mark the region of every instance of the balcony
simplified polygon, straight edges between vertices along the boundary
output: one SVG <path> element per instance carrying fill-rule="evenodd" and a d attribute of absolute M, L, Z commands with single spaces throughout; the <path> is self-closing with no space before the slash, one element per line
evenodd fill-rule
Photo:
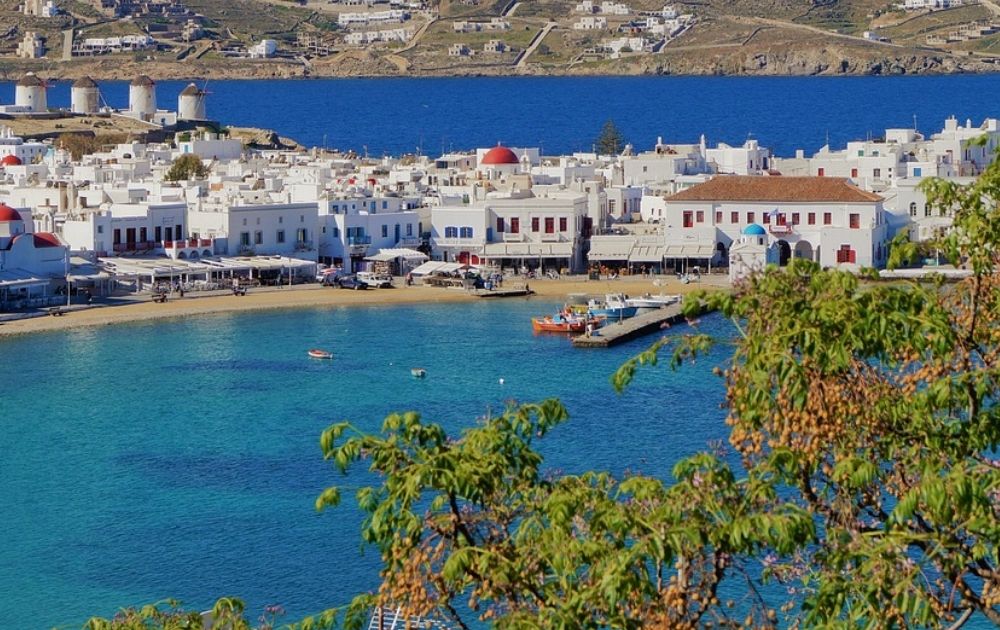
<path fill-rule="evenodd" d="M 769 232 L 774 235 L 789 235 L 793 233 L 793 226 L 789 224 L 780 225 L 778 224 L 773 224 L 768 226 Z"/>
<path fill-rule="evenodd" d="M 354 236 L 347 238 L 347 244 L 350 246 L 355 246 L 370 245 L 372 241 L 371 236 Z"/>
<path fill-rule="evenodd" d="M 419 237 L 411 236 L 406 237 L 402 237 L 397 241 L 396 246 L 398 248 L 412 248 L 419 247 L 423 242 Z"/>
<path fill-rule="evenodd" d="M 118 254 L 143 252 L 152 250 L 156 248 L 157 244 L 152 241 L 139 241 L 141 242 L 119 243 L 113 244 L 113 251 Z"/>
<path fill-rule="evenodd" d="M 539 236 L 541 242 L 563 242 L 569 240 L 561 233 L 540 233 Z"/>
<path fill-rule="evenodd" d="M 313 245 L 312 241 L 298 241 L 295 245 L 295 251 L 310 251 L 313 249 Z"/>
<path fill-rule="evenodd" d="M 434 244 L 439 247 L 462 247 L 466 248 L 479 247 L 483 247 L 485 244 L 485 239 L 476 237 L 469 238 L 453 237 L 447 238 L 434 238 Z"/>
<path fill-rule="evenodd" d="M 505 242 L 524 242 L 524 234 L 520 233 L 504 232 L 502 240 Z"/>

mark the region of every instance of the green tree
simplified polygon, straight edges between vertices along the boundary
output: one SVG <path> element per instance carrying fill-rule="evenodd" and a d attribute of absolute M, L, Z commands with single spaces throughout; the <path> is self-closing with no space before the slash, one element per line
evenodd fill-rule
<path fill-rule="evenodd" d="M 200 157 L 193 154 L 184 154 L 175 159 L 170 168 L 164 176 L 164 179 L 168 181 L 181 181 L 204 177 L 208 175 L 210 171 L 208 167 L 204 165 Z"/>
<path fill-rule="evenodd" d="M 595 142 L 597 154 L 606 155 L 617 155 L 624 149 L 626 142 L 622 133 L 616 125 L 613 120 L 609 119 L 604 124 L 598 137 Z"/>
<path fill-rule="evenodd" d="M 994 273 L 1000 254 L 1000 166 L 994 165 L 972 186 L 933 181 L 925 187 L 930 204 L 954 215 L 954 230 L 937 245 L 956 262 L 965 261 L 973 275 L 960 283 L 866 283 L 854 275 L 799 260 L 755 276 L 734 292 L 696 296 L 731 318 L 739 332 L 734 355 L 723 369 L 731 444 L 743 462 L 738 475 L 713 454 L 698 454 L 676 465 L 673 484 L 638 475 L 619 480 L 600 472 L 561 476 L 546 475 L 534 443 L 568 415 L 557 401 L 511 408 L 454 437 L 413 413 L 387 417 L 380 436 L 363 435 L 342 423 L 322 434 L 323 453 L 343 471 L 362 459 L 381 482 L 357 491 L 356 500 L 368 516 L 361 536 L 383 553 L 383 588 L 365 603 L 400 605 L 414 614 L 442 609 L 461 623 L 457 600 L 500 627 L 693 628 L 703 625 L 773 627 L 781 623 L 820 627 L 959 627 L 976 613 L 1000 624 L 1000 462 L 995 459 L 1000 442 L 1000 278 Z M 624 388 L 640 365 L 656 364 L 666 342 L 660 342 L 619 369 L 612 382 Z M 672 366 L 700 353 L 712 340 L 692 334 L 673 349 Z M 731 608 L 718 599 L 725 583 L 748 594 L 748 601 Z M 333 486 L 316 501 L 319 508 L 339 503 L 341 493 Z"/>

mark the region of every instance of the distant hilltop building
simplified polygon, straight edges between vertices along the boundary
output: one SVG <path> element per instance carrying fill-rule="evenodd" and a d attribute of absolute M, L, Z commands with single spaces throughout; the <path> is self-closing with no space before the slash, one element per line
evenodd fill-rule
<path fill-rule="evenodd" d="M 264 39 L 249 49 L 249 57 L 253 59 L 263 59 L 272 58 L 276 55 L 277 49 L 277 41 L 270 39 Z"/>
<path fill-rule="evenodd" d="M 79 79 L 74 82 L 71 89 L 71 112 L 79 114 L 92 114 L 98 111 L 100 104 L 100 92 L 97 83 L 88 76 Z"/>
<path fill-rule="evenodd" d="M 933 10 L 944 9 L 960 6 L 963 4 L 963 0 L 905 0 L 900 6 L 905 10 L 920 10 L 929 9 Z"/>
<path fill-rule="evenodd" d="M 22 7 L 22 11 L 25 15 L 37 17 L 51 18 L 60 15 L 61 12 L 59 8 L 55 6 L 53 0 L 24 0 Z"/>
<path fill-rule="evenodd" d="M 33 59 L 44 57 L 46 50 L 44 43 L 45 39 L 32 31 L 26 32 L 22 41 L 18 43 L 17 54 L 18 58 Z"/>

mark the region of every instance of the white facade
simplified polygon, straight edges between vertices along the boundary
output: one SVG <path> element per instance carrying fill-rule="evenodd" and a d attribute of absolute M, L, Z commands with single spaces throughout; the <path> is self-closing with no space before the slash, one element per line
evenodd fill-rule
<path fill-rule="evenodd" d="M 277 51 L 277 41 L 270 39 L 264 39 L 250 48 L 248 52 L 250 57 L 256 59 L 262 59 L 273 58 Z"/>
<path fill-rule="evenodd" d="M 599 16 L 584 16 L 572 25 L 575 30 L 603 30 L 607 28 L 607 18 Z"/>
<path fill-rule="evenodd" d="M 35 141 L 25 141 L 21 138 L 14 135 L 11 129 L 7 127 L 0 127 L 0 160 L 8 156 L 13 156 L 20 160 L 22 164 L 32 164 L 44 156 L 49 149 L 49 145 Z"/>
<path fill-rule="evenodd" d="M 318 205 L 313 203 L 243 204 L 223 203 L 219 204 L 201 204 L 188 210 L 188 219 L 191 238 L 214 240 L 216 254 L 228 256 L 248 255 L 280 255 L 317 261 L 316 241 L 318 225 Z"/>
<path fill-rule="evenodd" d="M 889 238 L 888 222 L 881 197 L 850 186 L 845 180 L 801 177 L 747 177 L 719 176 L 708 182 L 667 198 L 663 221 L 668 240 L 698 232 L 698 244 L 714 246 L 719 252 L 727 250 L 749 225 L 761 224 L 769 234 L 769 243 L 778 243 L 783 263 L 792 256 L 814 260 L 824 267 L 836 266 L 852 269 L 884 266 Z"/>
<path fill-rule="evenodd" d="M 62 235 L 72 250 L 97 252 L 98 256 L 145 253 L 164 253 L 165 249 L 173 249 L 173 243 L 187 240 L 187 203 L 164 203 L 134 202 L 130 203 L 109 203 L 95 209 L 75 212 L 63 224 Z M 205 248 L 211 250 L 209 243 Z"/>
<path fill-rule="evenodd" d="M 25 34 L 16 51 L 19 58 L 34 59 L 44 57 L 46 52 L 45 43 L 45 39 L 41 37 L 36 33 L 28 30 Z"/>

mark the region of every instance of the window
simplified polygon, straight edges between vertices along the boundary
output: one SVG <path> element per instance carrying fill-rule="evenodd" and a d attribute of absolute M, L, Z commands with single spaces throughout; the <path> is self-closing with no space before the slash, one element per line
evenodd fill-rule
<path fill-rule="evenodd" d="M 385 239 L 388 235 L 388 225 L 384 223 L 381 227 L 381 236 Z"/>
<path fill-rule="evenodd" d="M 335 238 L 339 238 L 340 234 L 339 228 L 337 227 L 333 227 L 333 237 Z"/>
<path fill-rule="evenodd" d="M 120 244 L 121 242 L 121 230 L 117 228 L 113 230 L 113 243 L 116 244 Z"/>
<path fill-rule="evenodd" d="M 821 167 L 819 167 L 817 172 L 817 176 L 821 177 L 825 176 L 825 168 Z"/>
<path fill-rule="evenodd" d="M 858 176 L 858 169 L 856 168 L 852 168 L 851 171 L 851 177 L 853 178 L 857 178 Z"/>
<path fill-rule="evenodd" d="M 285 241 L 285 231 L 283 230 L 278 230 L 276 233 L 276 242 L 280 244 L 284 243 Z"/>
<path fill-rule="evenodd" d="M 568 222 L 566 217 L 560 217 L 559 220 L 559 231 L 562 232 L 566 232 L 568 228 Z"/>
<path fill-rule="evenodd" d="M 770 224 L 771 218 L 771 214 L 765 212 L 762 216 L 763 223 L 766 225 Z"/>
<path fill-rule="evenodd" d="M 693 211 L 683 211 L 683 227 L 688 228 L 693 227 Z"/>
<path fill-rule="evenodd" d="M 864 155 L 864 150 L 858 150 L 857 152 L 857 156 L 859 157 L 863 157 Z"/>
<path fill-rule="evenodd" d="M 751 211 L 752 212 L 748 212 L 747 217 L 747 222 L 752 225 L 755 221 L 755 213 Z"/>
<path fill-rule="evenodd" d="M 461 238 L 466 238 L 470 239 L 473 238 L 473 228 L 466 226 L 460 228 L 460 234 Z"/>
<path fill-rule="evenodd" d="M 173 241 L 173 228 L 169 227 L 165 227 L 165 240 L 168 241 Z"/>
<path fill-rule="evenodd" d="M 555 222 L 553 217 L 545 217 L 545 233 L 550 234 L 555 232 Z"/>
<path fill-rule="evenodd" d="M 245 218 L 243 218 L 242 223 L 243 226 L 246 226 L 247 224 L 247 219 Z"/>
<path fill-rule="evenodd" d="M 180 225 L 176 225 L 175 228 L 175 239 L 180 240 L 184 238 L 183 235 L 182 226 Z"/>
<path fill-rule="evenodd" d="M 877 179 L 881 177 L 881 169 L 877 168 L 873 170 L 873 178 Z"/>
<path fill-rule="evenodd" d="M 382 203 L 382 209 L 385 210 L 388 208 L 388 202 L 384 200 Z"/>
<path fill-rule="evenodd" d="M 496 232 L 499 233 L 503 233 L 504 231 L 504 219 L 501 217 L 497 217 L 496 222 Z"/>
<path fill-rule="evenodd" d="M 97 228 L 97 233 L 99 234 L 103 234 L 103 227 L 102 225 L 98 225 Z"/>
<path fill-rule="evenodd" d="M 909 205 L 909 212 L 910 216 L 914 217 L 917 216 L 917 206 L 916 202 L 911 202 Z"/>
<path fill-rule="evenodd" d="M 837 263 L 856 263 L 856 252 L 848 245 L 844 244 L 838 249 L 836 259 Z"/>
<path fill-rule="evenodd" d="M 255 231 L 254 234 L 254 244 L 257 245 L 262 245 L 263 243 L 263 235 L 262 231 Z"/>
<path fill-rule="evenodd" d="M 810 225 L 815 225 L 816 220 L 816 216 L 815 212 L 811 212 L 807 213 L 807 224 Z"/>
<path fill-rule="evenodd" d="M 722 216 L 722 211 L 716 211 L 715 214 L 715 223 L 717 224 L 721 224 L 723 215 Z"/>
<path fill-rule="evenodd" d="M 916 177 L 922 177 L 922 167 L 914 167 L 913 170 L 913 176 Z"/>
<path fill-rule="evenodd" d="M 800 214 L 801 213 L 795 212 L 793 213 L 792 214 L 792 225 L 799 225 L 800 223 Z"/>
<path fill-rule="evenodd" d="M 281 224 L 283 223 L 283 218 L 284 217 L 280 216 L 278 218 L 278 223 Z M 336 205 L 334 208 L 336 209 Z"/>
<path fill-rule="evenodd" d="M 146 227 L 141 227 L 139 230 L 139 241 L 143 243 L 147 241 L 148 233 L 148 231 Z"/>
<path fill-rule="evenodd" d="M 539 218 L 535 217 L 534 216 L 531 220 L 531 231 L 534 232 L 538 232 L 539 230 Z"/>
<path fill-rule="evenodd" d="M 412 236 L 413 234 L 413 227 L 412 223 L 408 223 L 407 225 L 406 223 L 406 235 L 408 236 Z"/>
<path fill-rule="evenodd" d="M 739 222 L 739 213 L 736 211 L 732 211 L 730 217 L 730 222 L 733 224 L 738 224 Z"/>
<path fill-rule="evenodd" d="M 308 239 L 308 232 L 305 228 L 301 228 L 297 230 L 296 239 L 297 243 L 306 243 Z"/>
<path fill-rule="evenodd" d="M 455 227 L 445 227 L 445 238 L 458 238 L 458 229 Z"/>
<path fill-rule="evenodd" d="M 852 229 L 860 229 L 860 214 L 856 213 L 851 213 L 849 216 L 849 227 Z"/>
<path fill-rule="evenodd" d="M 610 214 L 614 214 L 615 210 L 616 204 L 615 200 L 609 200 L 608 203 L 608 211 Z"/>
<path fill-rule="evenodd" d="M 823 224 L 826 225 L 831 225 L 832 223 L 832 213 L 828 212 L 824 212 L 823 217 Z"/>
<path fill-rule="evenodd" d="M 161 242 L 162 233 L 162 229 L 161 226 L 155 226 L 154 229 L 154 240 L 157 242 Z"/>
<path fill-rule="evenodd" d="M 242 247 L 250 247 L 250 232 L 242 232 L 240 238 L 240 243 Z"/>
<path fill-rule="evenodd" d="M 931 207 L 930 206 L 925 204 L 924 209 L 924 216 L 926 217 L 930 217 L 932 213 L 931 211 Z"/>
<path fill-rule="evenodd" d="M 510 219 L 510 232 L 514 234 L 519 233 L 519 217 L 514 217 Z"/>
<path fill-rule="evenodd" d="M 300 223 L 304 223 L 304 215 L 300 215 Z"/>
<path fill-rule="evenodd" d="M 704 221 L 704 211 L 699 210 L 697 211 L 696 212 L 696 222 L 699 223 L 703 223 Z"/>

